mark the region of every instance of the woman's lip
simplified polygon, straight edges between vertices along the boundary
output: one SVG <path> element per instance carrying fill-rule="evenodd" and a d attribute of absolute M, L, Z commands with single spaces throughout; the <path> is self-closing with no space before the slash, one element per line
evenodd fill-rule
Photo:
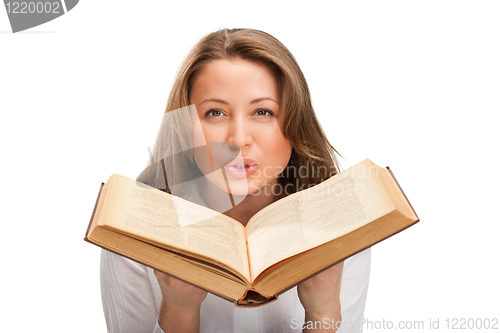
<path fill-rule="evenodd" d="M 257 169 L 259 164 L 254 160 L 250 158 L 244 157 L 238 157 L 231 160 L 224 164 L 224 169 L 226 173 L 235 178 L 246 178 L 251 174 Z M 235 166 L 239 164 L 243 164 L 246 166 L 243 168 L 239 168 Z"/>
<path fill-rule="evenodd" d="M 258 164 L 254 163 L 249 165 L 245 163 L 245 168 L 239 168 L 234 165 L 234 164 L 224 166 L 224 170 L 231 176 L 235 178 L 245 178 L 247 177 L 251 174 L 258 168 Z"/>
<path fill-rule="evenodd" d="M 258 165 L 258 163 L 254 160 L 250 158 L 244 157 L 245 158 L 238 157 L 237 158 L 229 160 L 224 163 L 224 166 L 233 166 L 239 164 L 244 164 L 249 166 Z"/>

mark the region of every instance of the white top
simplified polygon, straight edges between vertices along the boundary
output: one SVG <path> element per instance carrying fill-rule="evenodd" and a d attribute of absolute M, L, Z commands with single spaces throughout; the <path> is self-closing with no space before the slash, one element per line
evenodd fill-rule
<path fill-rule="evenodd" d="M 152 269 L 143 265 L 108 251 L 102 249 L 101 258 L 101 294 L 108 332 L 115 333 L 163 333 L 157 322 L 157 318 L 162 295 L 156 278 Z M 305 314 L 297 294 L 297 288 L 295 287 L 280 295 L 277 300 L 269 304 L 255 308 L 238 308 L 231 302 L 209 293 L 201 305 L 200 333 L 260 333 L 269 332 L 276 333 L 301 332 Z M 347 333 L 355 333 L 362 332 L 362 327 L 360 323 L 363 317 L 368 288 L 371 257 L 371 248 L 345 260 L 343 271 L 340 296 L 342 319 L 342 325 L 338 332 Z"/>

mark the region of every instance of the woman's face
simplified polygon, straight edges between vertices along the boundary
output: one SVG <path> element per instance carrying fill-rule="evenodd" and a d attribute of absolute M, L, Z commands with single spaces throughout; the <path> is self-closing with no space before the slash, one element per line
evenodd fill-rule
<path fill-rule="evenodd" d="M 195 159 L 198 166 L 208 179 L 218 187 L 234 195 L 246 195 L 263 189 L 266 184 L 273 185 L 277 183 L 277 178 L 287 165 L 291 155 L 291 143 L 283 136 L 278 120 L 280 113 L 280 98 L 276 79 L 267 67 L 258 63 L 240 59 L 233 60 L 214 60 L 195 76 L 190 93 L 190 103 L 195 104 L 205 141 L 209 144 L 210 160 L 195 153 Z M 213 169 L 217 169 L 217 159 L 225 172 L 215 172 L 209 174 Z M 204 139 L 195 133 L 195 145 L 199 145 Z M 228 155 L 227 150 L 229 146 L 233 146 L 233 153 Z M 216 143 L 231 143 L 224 147 Z"/>

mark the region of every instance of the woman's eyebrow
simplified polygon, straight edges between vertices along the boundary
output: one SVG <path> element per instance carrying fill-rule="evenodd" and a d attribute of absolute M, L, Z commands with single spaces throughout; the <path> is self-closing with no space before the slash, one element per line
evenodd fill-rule
<path fill-rule="evenodd" d="M 266 97 L 260 97 L 262 98 L 258 98 L 251 101 L 250 104 L 255 104 L 264 100 L 269 100 L 274 102 L 278 104 L 279 106 L 279 102 L 273 99 L 274 98 Z"/>
<path fill-rule="evenodd" d="M 206 102 L 215 102 L 223 104 L 229 104 L 228 102 L 220 99 L 214 98 L 208 98 L 210 99 L 206 99 L 201 102 L 198 106 Z"/>
<path fill-rule="evenodd" d="M 215 98 L 209 98 L 204 100 L 197 106 L 199 106 L 206 102 L 215 102 L 227 105 L 230 103 L 226 101 L 221 99 Z M 250 101 L 249 105 L 250 104 L 255 104 L 265 100 L 269 100 L 274 102 L 278 104 L 279 106 L 279 102 L 272 98 L 268 97 L 261 97 Z"/>

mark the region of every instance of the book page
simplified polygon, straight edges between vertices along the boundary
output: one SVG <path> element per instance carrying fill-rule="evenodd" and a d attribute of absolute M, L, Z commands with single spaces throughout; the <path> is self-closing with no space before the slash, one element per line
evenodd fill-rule
<path fill-rule="evenodd" d="M 138 235 L 142 238 L 161 244 L 167 245 L 169 249 L 175 248 L 187 252 L 195 253 L 211 258 L 236 270 L 249 280 L 249 263 L 248 265 L 245 231 L 241 224 L 217 212 L 163 192 L 120 175 L 113 175 L 114 188 L 109 199 L 108 216 L 105 220 L 105 224 L 133 236 Z M 190 219 L 196 223 L 185 223 Z"/>
<path fill-rule="evenodd" d="M 359 164 L 339 174 L 316 186 L 289 196 L 278 201 L 267 207 L 254 216 L 247 225 L 248 243 L 252 280 L 268 267 L 282 260 L 322 244 L 349 232 L 388 212 L 393 208 L 384 191 L 376 180 L 385 169 L 375 166 L 371 173 L 366 173 L 372 162 L 368 161 L 364 164 Z"/>

